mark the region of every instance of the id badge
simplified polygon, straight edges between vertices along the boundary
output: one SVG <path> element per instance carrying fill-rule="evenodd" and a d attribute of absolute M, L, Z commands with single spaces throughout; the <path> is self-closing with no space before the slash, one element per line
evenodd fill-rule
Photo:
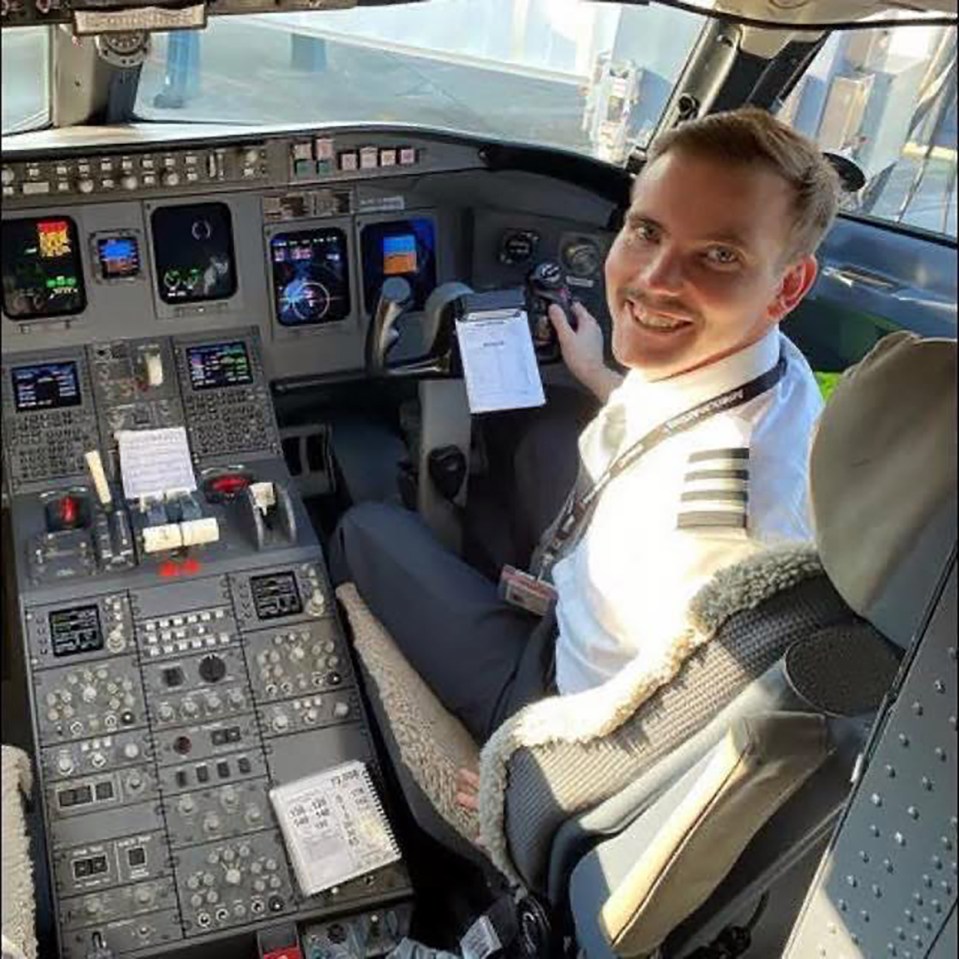
<path fill-rule="evenodd" d="M 557 595 L 556 589 L 550 584 L 512 566 L 506 565 L 502 569 L 499 584 L 499 596 L 508 603 L 538 616 L 545 616 L 555 603 Z"/>

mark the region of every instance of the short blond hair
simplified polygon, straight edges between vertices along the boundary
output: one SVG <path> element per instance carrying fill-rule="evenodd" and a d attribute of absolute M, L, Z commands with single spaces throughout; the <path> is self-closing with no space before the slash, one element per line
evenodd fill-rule
<path fill-rule="evenodd" d="M 648 150 L 647 165 L 668 153 L 680 151 L 702 158 L 738 165 L 761 165 L 783 178 L 793 188 L 793 236 L 787 252 L 790 257 L 814 254 L 835 216 L 839 200 L 840 182 L 837 172 L 813 141 L 793 130 L 764 110 L 754 107 L 745 107 L 732 111 L 722 112 L 685 122 L 657 137 Z"/>

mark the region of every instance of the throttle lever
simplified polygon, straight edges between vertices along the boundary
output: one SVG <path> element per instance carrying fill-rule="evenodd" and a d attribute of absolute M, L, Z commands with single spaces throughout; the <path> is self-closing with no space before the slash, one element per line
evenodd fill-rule
<path fill-rule="evenodd" d="M 575 331 L 577 323 L 572 308 L 573 297 L 566 283 L 563 271 L 560 265 L 554 261 L 543 261 L 535 266 L 528 274 L 526 280 L 532 334 L 535 347 L 539 355 L 559 353 L 556 335 L 548 316 L 549 306 L 555 304 L 563 310 L 566 320 Z"/>

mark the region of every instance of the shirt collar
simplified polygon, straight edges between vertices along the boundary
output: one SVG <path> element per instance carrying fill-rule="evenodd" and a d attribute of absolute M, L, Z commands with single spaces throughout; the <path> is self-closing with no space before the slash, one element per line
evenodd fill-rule
<path fill-rule="evenodd" d="M 646 379 L 642 371 L 630 370 L 622 383 L 610 396 L 608 406 L 620 406 L 626 409 L 626 437 L 634 439 L 673 416 L 757 377 L 774 367 L 779 358 L 781 348 L 779 327 L 774 327 L 756 343 L 709 365 L 667 379 L 651 381 Z"/>

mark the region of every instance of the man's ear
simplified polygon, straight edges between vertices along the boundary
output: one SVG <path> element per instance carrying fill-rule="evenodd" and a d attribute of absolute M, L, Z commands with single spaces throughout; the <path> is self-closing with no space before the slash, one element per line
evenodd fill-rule
<path fill-rule="evenodd" d="M 813 285 L 818 274 L 818 264 L 814 256 L 807 255 L 788 266 L 784 271 L 777 294 L 767 309 L 767 316 L 778 322 L 791 312 L 801 301 Z"/>

